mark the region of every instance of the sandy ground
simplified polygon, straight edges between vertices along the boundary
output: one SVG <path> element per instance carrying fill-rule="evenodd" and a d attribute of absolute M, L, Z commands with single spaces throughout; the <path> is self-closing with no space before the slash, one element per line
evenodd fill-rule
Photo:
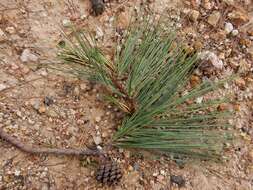
<path fill-rule="evenodd" d="M 223 154 L 229 158 L 222 163 L 199 162 L 193 161 L 182 165 L 162 157 L 158 158 L 146 152 L 138 152 L 125 150 L 111 149 L 108 153 L 122 167 L 124 175 L 120 184 L 112 187 L 103 187 L 94 180 L 94 171 L 96 163 L 93 158 L 83 158 L 60 156 L 40 156 L 30 155 L 22 152 L 3 141 L 0 142 L 0 189 L 36 189 L 40 190 L 85 189 L 124 189 L 167 190 L 171 189 L 208 190 L 253 190 L 253 103 L 252 99 L 253 87 L 253 10 L 252 1 L 211 1 L 206 0 L 200 1 L 151 0 L 142 2 L 143 7 L 167 18 L 168 26 L 177 28 L 179 32 L 188 43 L 189 48 L 213 52 L 221 62 L 212 62 L 207 71 L 199 70 L 191 80 L 191 84 L 207 77 L 214 79 L 223 77 L 233 73 L 240 73 L 240 78 L 232 84 L 225 87 L 218 95 L 223 96 L 225 91 L 235 97 L 236 102 L 230 105 L 236 112 L 236 117 L 229 122 L 234 124 L 236 139 L 233 146 Z M 90 14 L 90 5 L 88 0 L 73 1 L 47 0 L 40 1 L 30 0 L 0 0 L 0 127 L 19 139 L 30 144 L 47 147 L 64 147 L 83 148 L 97 140 L 102 148 L 106 144 L 119 124 L 119 112 L 101 101 L 100 87 L 64 74 L 43 68 L 48 62 L 56 62 L 57 44 L 62 38 L 60 30 L 71 21 L 82 28 L 90 28 L 98 38 L 99 42 L 108 56 L 112 56 L 115 27 L 125 28 L 128 24 L 131 13 L 139 13 L 140 1 L 112 1 L 106 4 L 106 10 L 101 16 L 95 17 Z M 170 175 L 182 176 L 186 181 L 185 187 L 180 188 L 170 182 Z M 225 26 L 227 22 L 234 24 L 230 32 Z M 46 105 L 45 100 L 51 102 Z"/>

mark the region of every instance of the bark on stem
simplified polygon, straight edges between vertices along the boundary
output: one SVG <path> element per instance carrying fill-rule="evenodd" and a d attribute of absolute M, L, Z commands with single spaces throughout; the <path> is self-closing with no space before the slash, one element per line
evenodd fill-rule
<path fill-rule="evenodd" d="M 134 113 L 136 108 L 135 109 L 135 104 L 133 99 L 130 98 L 124 88 L 115 78 L 118 78 L 113 76 L 112 77 L 112 81 L 113 83 L 120 92 L 121 93 L 125 96 L 123 97 L 125 101 L 128 105 L 127 106 L 129 107 L 129 111 L 131 114 Z"/>
<path fill-rule="evenodd" d="M 34 147 L 30 145 L 25 144 L 13 137 L 0 128 L 0 138 L 8 142 L 17 148 L 27 153 L 34 154 L 47 154 L 64 155 L 68 155 L 85 156 L 89 156 L 102 155 L 102 153 L 100 151 L 96 150 L 88 150 L 72 149 L 68 149 L 52 148 L 48 148 Z"/>

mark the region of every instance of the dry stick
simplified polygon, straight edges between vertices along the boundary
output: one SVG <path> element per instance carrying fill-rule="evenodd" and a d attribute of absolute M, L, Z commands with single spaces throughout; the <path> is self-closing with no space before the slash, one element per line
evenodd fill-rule
<path fill-rule="evenodd" d="M 22 151 L 33 154 L 47 154 L 64 155 L 68 155 L 85 156 L 89 156 L 102 155 L 102 152 L 101 152 L 97 150 L 89 150 L 67 149 L 49 148 L 34 147 L 30 145 L 25 144 L 13 137 L 0 128 L 0 138 L 8 142 Z"/>
<path fill-rule="evenodd" d="M 3 93 L 4 93 L 9 90 L 14 89 L 14 88 L 22 86 L 32 82 L 34 82 L 41 79 L 44 79 L 44 77 L 39 77 L 28 81 L 22 82 L 16 85 L 8 87 L 4 89 L 0 92 L 0 94 Z"/>

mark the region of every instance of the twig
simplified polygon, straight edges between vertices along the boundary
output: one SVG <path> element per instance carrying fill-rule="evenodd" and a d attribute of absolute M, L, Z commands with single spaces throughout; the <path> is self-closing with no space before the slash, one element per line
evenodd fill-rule
<path fill-rule="evenodd" d="M 46 164 L 40 164 L 40 166 L 50 167 L 49 166 L 51 167 L 52 166 L 62 165 L 67 163 L 65 162 L 57 162 L 59 163 Z"/>
<path fill-rule="evenodd" d="M 34 147 L 30 145 L 25 144 L 21 142 L 15 138 L 8 134 L 2 129 L 0 127 L 0 137 L 22 151 L 25 152 L 33 154 L 47 154 L 64 155 L 68 155 L 85 156 L 89 156 L 102 155 L 102 153 L 100 151 L 96 150 L 89 150 L 67 149 L 49 148 Z"/>
<path fill-rule="evenodd" d="M 0 9 L 0 12 L 4 12 L 5 11 L 18 9 L 18 7 L 8 7 L 5 5 L 1 3 L 0 4 L 1 7 L 2 5 L 3 9 Z"/>
<path fill-rule="evenodd" d="M 5 92 L 15 88 L 18 87 L 25 85 L 29 83 L 34 82 L 41 79 L 44 79 L 44 77 L 40 77 L 33 79 L 29 81 L 22 82 L 16 85 L 8 87 L 4 89 L 0 92 L 0 94 L 2 93 L 6 93 Z"/>

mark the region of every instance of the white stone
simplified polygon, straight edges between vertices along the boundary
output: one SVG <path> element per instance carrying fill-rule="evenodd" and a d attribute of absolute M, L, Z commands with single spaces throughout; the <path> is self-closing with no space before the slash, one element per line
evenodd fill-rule
<path fill-rule="evenodd" d="M 0 84 L 0 91 L 1 91 L 7 88 L 7 86 L 3 84 Z"/>
<path fill-rule="evenodd" d="M 222 60 L 220 60 L 218 56 L 212 52 L 208 51 L 204 51 L 204 52 L 199 53 L 199 55 L 198 55 L 201 60 L 207 60 L 211 62 L 214 67 L 218 69 L 222 69 L 223 68 L 223 64 Z"/>
<path fill-rule="evenodd" d="M 0 42 L 2 42 L 6 40 L 6 36 L 4 32 L 0 29 Z"/>
<path fill-rule="evenodd" d="M 65 19 L 62 21 L 62 25 L 65 27 L 67 27 L 71 26 L 71 21 L 69 19 Z"/>
<path fill-rule="evenodd" d="M 100 27 L 96 27 L 96 34 L 95 38 L 98 38 L 96 39 L 101 38 L 104 36 L 104 32 L 103 31 Z"/>
<path fill-rule="evenodd" d="M 20 57 L 21 61 L 24 62 L 33 61 L 34 62 L 38 61 L 38 57 L 32 53 L 31 53 L 30 49 L 25 49 L 22 53 Z"/>
<path fill-rule="evenodd" d="M 224 87 L 225 89 L 229 89 L 229 84 L 228 83 L 224 83 Z"/>
<path fill-rule="evenodd" d="M 22 118 L 22 114 L 21 111 L 17 110 L 16 114 L 17 114 L 18 117 Z"/>
<path fill-rule="evenodd" d="M 213 66 L 218 69 L 222 69 L 223 67 L 223 61 L 221 60 L 216 56 L 214 60 L 212 62 Z"/>
<path fill-rule="evenodd" d="M 98 117 L 95 117 L 95 120 L 97 123 L 101 121 L 101 117 L 100 116 L 96 116 Z"/>
<path fill-rule="evenodd" d="M 39 70 L 38 71 L 37 73 L 42 76 L 47 76 L 48 74 L 48 73 L 45 68 L 43 68 Z"/>
<path fill-rule="evenodd" d="M 189 8 L 185 8 L 181 11 L 185 14 L 189 14 L 191 10 Z"/>
<path fill-rule="evenodd" d="M 196 103 L 200 104 L 201 102 L 202 104 L 203 98 L 204 97 L 200 97 L 196 98 Z"/>
<path fill-rule="evenodd" d="M 121 148 L 119 148 L 119 152 L 122 153 L 125 151 Z"/>
<path fill-rule="evenodd" d="M 225 32 L 228 34 L 232 32 L 234 28 L 232 24 L 233 23 L 228 22 L 226 23 L 225 24 Z"/>
<path fill-rule="evenodd" d="M 5 30 L 10 34 L 14 34 L 15 32 L 15 28 L 13 27 L 7 27 Z"/>
<path fill-rule="evenodd" d="M 87 16 L 88 15 L 84 14 L 82 15 L 81 15 L 80 19 L 83 20 L 87 18 Z"/>
<path fill-rule="evenodd" d="M 115 18 L 116 17 L 113 16 L 109 17 L 108 23 L 109 21 L 110 27 L 112 25 L 115 19 Z"/>
<path fill-rule="evenodd" d="M 236 29 L 232 31 L 232 35 L 235 36 L 237 36 L 239 33 L 240 32 Z"/>
<path fill-rule="evenodd" d="M 97 125 L 95 125 L 95 129 L 98 130 L 99 130 L 99 126 Z"/>
<path fill-rule="evenodd" d="M 204 1 L 203 7 L 208 10 L 212 9 L 213 5 L 212 3 L 208 1 Z"/>
<path fill-rule="evenodd" d="M 39 110 L 40 106 L 40 101 L 38 99 L 34 99 L 32 100 L 31 100 L 30 104 L 32 105 L 35 110 Z"/>
<path fill-rule="evenodd" d="M 160 170 L 160 174 L 164 176 L 166 175 L 166 172 L 164 170 Z"/>
<path fill-rule="evenodd" d="M 96 145 L 98 145 L 102 143 L 102 138 L 99 136 L 94 136 L 93 139 Z"/>
<path fill-rule="evenodd" d="M 83 84 L 80 84 L 80 89 L 82 90 L 86 90 L 87 89 L 87 85 L 85 83 L 81 83 Z"/>
<path fill-rule="evenodd" d="M 197 6 L 200 6 L 201 4 L 201 0 L 195 0 Z"/>
<path fill-rule="evenodd" d="M 5 34 L 1 28 L 0 31 L 0 36 L 4 36 Z"/>
<path fill-rule="evenodd" d="M 157 177 L 159 174 L 160 173 L 157 172 L 153 173 L 153 177 Z"/>
<path fill-rule="evenodd" d="M 97 148 L 98 150 L 102 150 L 102 147 L 98 145 Z"/>
<path fill-rule="evenodd" d="M 15 170 L 14 175 L 16 176 L 20 176 L 21 172 L 20 170 Z"/>
<path fill-rule="evenodd" d="M 192 21 L 196 22 L 199 17 L 200 14 L 199 11 L 195 10 L 192 10 L 191 12 L 191 16 L 190 14 Z"/>

